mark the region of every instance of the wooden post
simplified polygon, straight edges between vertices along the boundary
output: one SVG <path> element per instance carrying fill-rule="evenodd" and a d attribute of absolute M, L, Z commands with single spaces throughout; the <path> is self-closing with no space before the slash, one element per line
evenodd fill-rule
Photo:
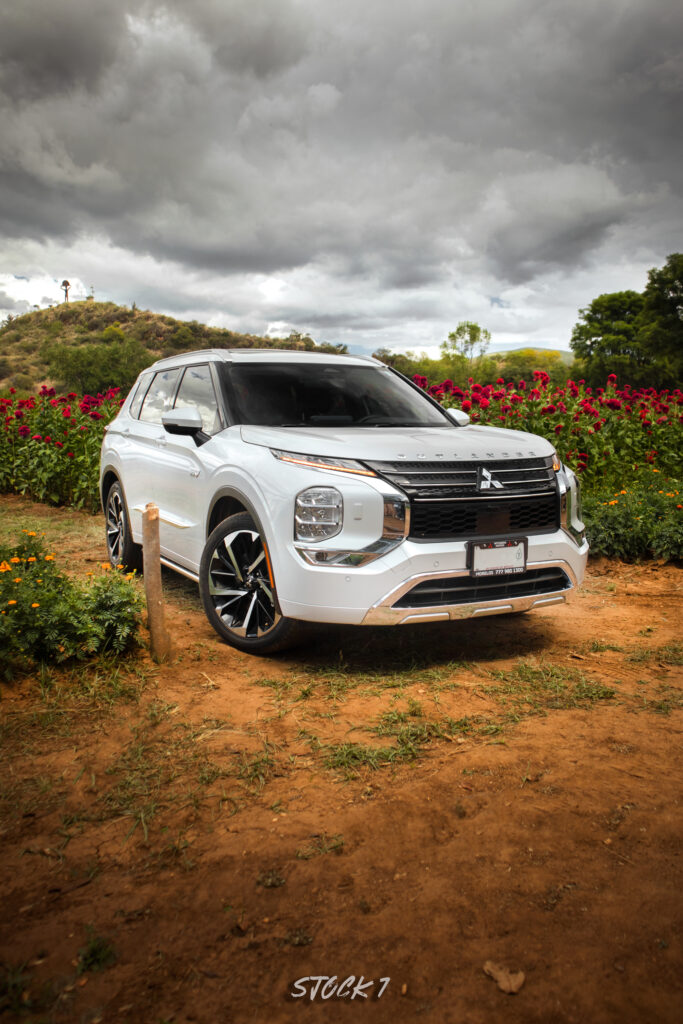
<path fill-rule="evenodd" d="M 168 658 L 171 653 L 171 641 L 165 623 L 161 575 L 159 529 L 159 509 L 154 503 L 148 503 L 143 514 L 143 567 L 150 639 L 150 648 L 153 659 L 158 663 Z"/>

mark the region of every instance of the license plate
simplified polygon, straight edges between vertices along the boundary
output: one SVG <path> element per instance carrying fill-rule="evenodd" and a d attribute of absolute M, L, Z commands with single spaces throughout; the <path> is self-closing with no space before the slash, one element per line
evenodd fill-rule
<path fill-rule="evenodd" d="M 479 543 L 472 543 L 470 553 L 470 571 L 472 576 L 507 575 L 523 573 L 526 567 L 526 554 L 527 540 L 495 541 Z"/>

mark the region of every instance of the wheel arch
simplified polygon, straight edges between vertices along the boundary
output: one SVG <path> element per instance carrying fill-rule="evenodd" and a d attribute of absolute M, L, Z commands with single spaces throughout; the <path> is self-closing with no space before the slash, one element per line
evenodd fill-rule
<path fill-rule="evenodd" d="M 121 482 L 118 475 L 114 469 L 109 466 L 102 475 L 100 486 L 100 498 L 102 510 L 105 511 L 105 504 L 108 493 L 113 483 L 117 482 L 120 484 Z"/>
<path fill-rule="evenodd" d="M 218 524 L 230 516 L 243 512 L 249 513 L 262 536 L 267 537 L 262 522 L 251 501 L 240 492 L 235 489 L 227 487 L 217 492 L 211 503 L 205 526 L 205 541 Z"/>

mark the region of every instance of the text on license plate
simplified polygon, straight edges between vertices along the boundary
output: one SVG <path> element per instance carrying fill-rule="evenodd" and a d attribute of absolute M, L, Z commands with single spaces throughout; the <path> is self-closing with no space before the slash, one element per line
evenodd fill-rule
<path fill-rule="evenodd" d="M 505 575 L 525 572 L 525 541 L 494 541 L 484 544 L 473 544 L 471 571 L 474 576 L 485 575 Z"/>

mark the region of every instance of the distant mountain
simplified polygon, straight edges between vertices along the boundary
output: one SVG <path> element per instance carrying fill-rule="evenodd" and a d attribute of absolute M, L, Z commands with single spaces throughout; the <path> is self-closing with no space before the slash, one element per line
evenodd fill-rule
<path fill-rule="evenodd" d="M 87 299 L 70 302 L 8 318 L 0 329 L 0 392 L 12 386 L 21 391 L 29 391 L 42 383 L 62 383 L 73 387 L 68 378 L 78 359 L 91 362 L 98 352 L 92 346 L 102 346 L 102 357 L 110 360 L 117 347 L 139 368 L 174 352 L 211 348 L 267 348 L 302 349 L 314 351 L 343 352 L 346 346 L 316 344 L 310 337 L 294 332 L 284 339 L 237 333 L 226 329 L 207 326 L 196 321 L 186 322 L 155 312 Z M 126 381 L 111 379 L 109 385 L 130 385 Z"/>

